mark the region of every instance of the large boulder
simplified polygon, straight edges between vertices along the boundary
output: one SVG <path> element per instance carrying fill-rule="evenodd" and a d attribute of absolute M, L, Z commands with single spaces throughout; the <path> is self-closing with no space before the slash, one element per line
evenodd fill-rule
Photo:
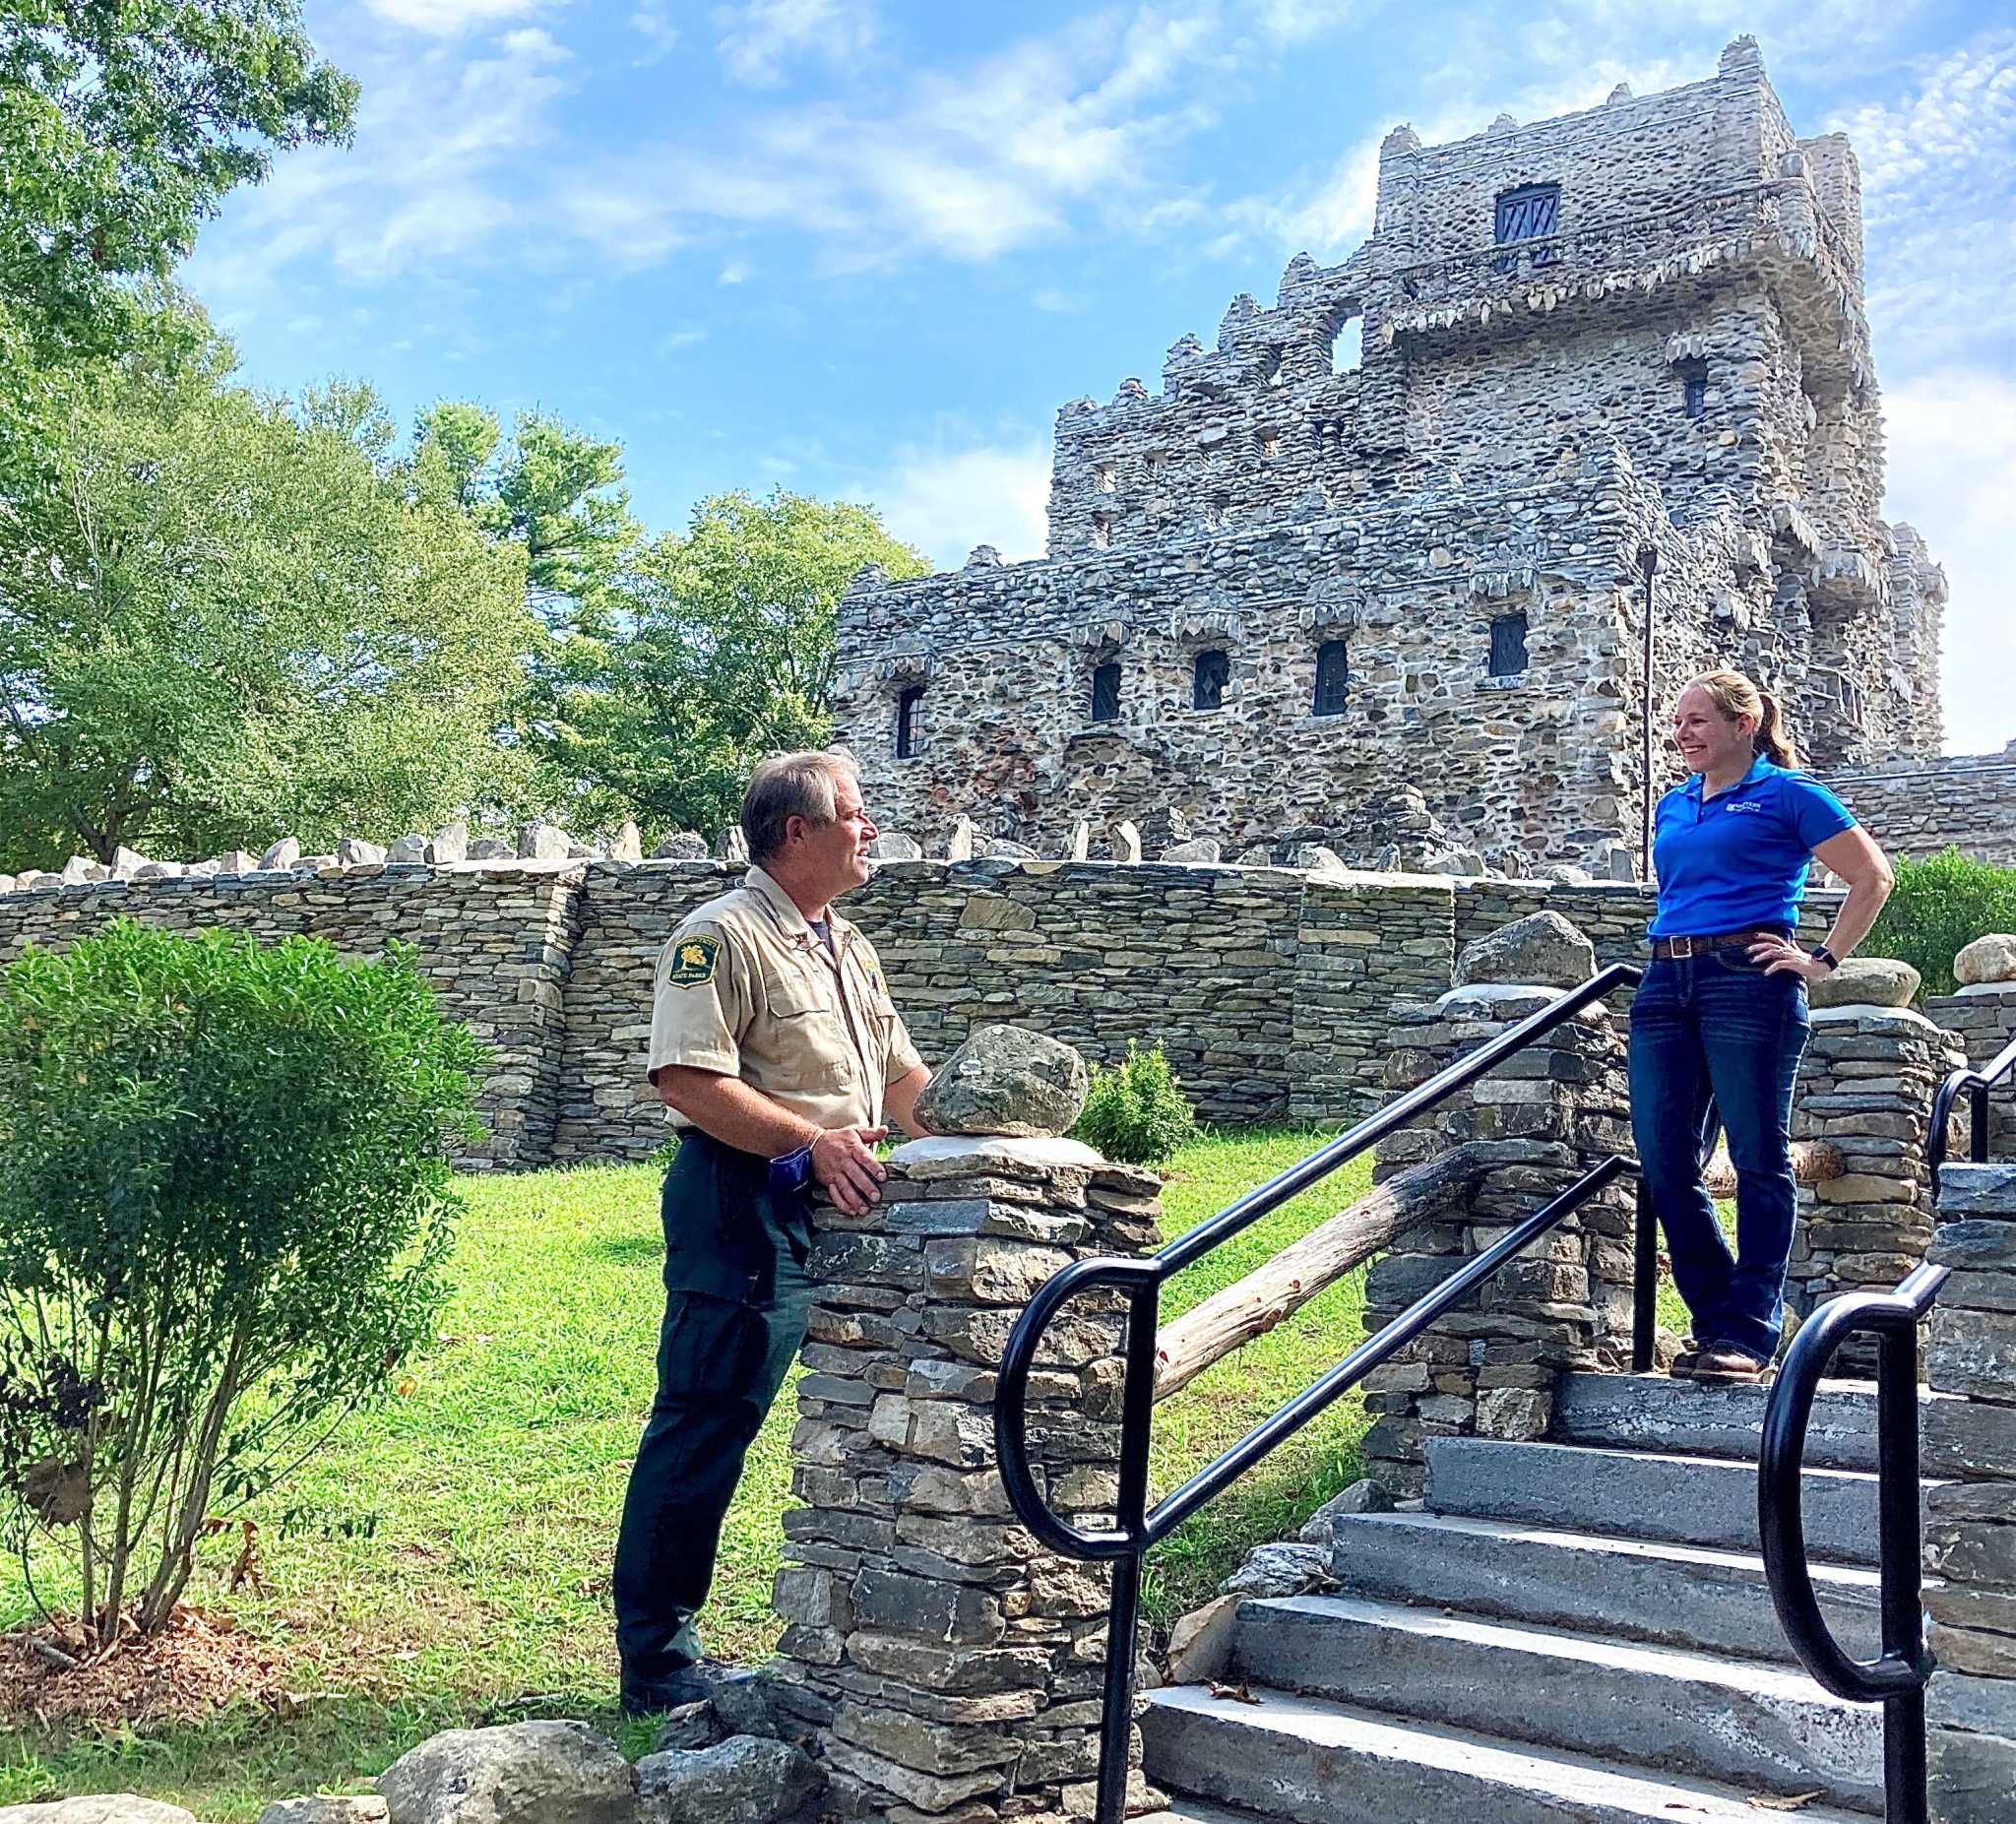
<path fill-rule="evenodd" d="M 2016 934 L 1990 933 L 1978 938 L 1961 949 L 1954 958 L 1953 971 L 1956 981 L 1964 986 L 2016 980 Z"/>
<path fill-rule="evenodd" d="M 656 860 L 678 860 L 703 861 L 710 858 L 709 845 L 704 837 L 693 832 L 679 832 L 665 839 L 654 849 L 650 858 Z"/>
<path fill-rule="evenodd" d="M 535 822 L 521 828 L 518 843 L 518 858 L 522 860 L 554 861 L 568 858 L 571 841 L 566 832 L 548 823 Z"/>
<path fill-rule="evenodd" d="M 644 1758 L 636 1767 L 639 1789 L 638 1815 L 643 1824 L 774 1824 L 796 1817 L 823 1785 L 821 1770 L 802 1750 L 780 1740 L 738 1734 L 711 1747 L 656 1753 Z"/>
<path fill-rule="evenodd" d="M 880 833 L 870 846 L 870 857 L 877 860 L 914 861 L 923 859 L 923 849 L 916 840 L 901 832 L 888 831 Z"/>
<path fill-rule="evenodd" d="M 1088 1094 L 1089 1076 L 1083 1059 L 1073 1047 L 1046 1036 L 1002 1024 L 979 1028 L 935 1073 L 916 1102 L 916 1113 L 931 1133 L 945 1135 L 1057 1136 L 1066 1133 L 1078 1117 Z"/>
<path fill-rule="evenodd" d="M 1452 983 L 1459 987 L 1479 983 L 1577 986 L 1595 973 L 1596 959 L 1592 941 L 1558 912 L 1544 910 L 1512 922 L 1467 945 L 1456 961 Z"/>
<path fill-rule="evenodd" d="M 636 1775 L 613 1742 L 580 1722 L 540 1721 L 496 1728 L 449 1730 L 415 1747 L 380 1776 L 376 1788 L 388 1806 L 390 1824 L 636 1824 Z"/>
<path fill-rule="evenodd" d="M 608 857 L 613 860 L 634 863 L 642 860 L 641 832 L 634 820 L 625 820 L 608 846 Z"/>
<path fill-rule="evenodd" d="M 129 1794 L 110 1794 L 79 1797 L 44 1803 L 0 1806 L 0 1824 L 198 1824 L 192 1813 L 178 1806 Z"/>
<path fill-rule="evenodd" d="M 1808 983 L 1808 1004 L 1815 1008 L 1850 1006 L 1906 1007 L 1912 1002 L 1921 985 L 1920 972 L 1910 964 L 1890 959 L 1867 957 L 1849 957 L 1837 969 Z"/>

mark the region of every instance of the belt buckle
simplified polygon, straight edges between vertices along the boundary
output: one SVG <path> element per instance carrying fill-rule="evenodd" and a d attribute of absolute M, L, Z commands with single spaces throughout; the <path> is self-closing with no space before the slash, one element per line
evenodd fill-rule
<path fill-rule="evenodd" d="M 1685 960 L 1693 958 L 1696 953 L 1696 941 L 1691 935 L 1670 939 L 1670 954 L 1675 959 Z"/>

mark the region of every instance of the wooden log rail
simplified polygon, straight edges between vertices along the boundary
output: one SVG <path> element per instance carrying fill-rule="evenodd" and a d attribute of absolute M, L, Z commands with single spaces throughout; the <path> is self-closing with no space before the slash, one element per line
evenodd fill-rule
<path fill-rule="evenodd" d="M 1156 1400 L 1166 1399 L 1228 1352 L 1269 1331 L 1348 1273 L 1392 1245 L 1396 1238 L 1420 1222 L 1445 1213 L 1451 1201 L 1467 1192 L 1483 1170 L 1483 1164 L 1471 1147 L 1464 1146 L 1401 1172 L 1341 1213 L 1324 1222 L 1244 1278 L 1215 1293 L 1161 1330 L 1157 1342 Z"/>

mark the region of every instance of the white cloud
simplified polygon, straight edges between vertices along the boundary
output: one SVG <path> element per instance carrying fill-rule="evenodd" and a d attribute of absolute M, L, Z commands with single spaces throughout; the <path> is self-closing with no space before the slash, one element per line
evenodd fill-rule
<path fill-rule="evenodd" d="M 724 264 L 718 276 L 717 283 L 727 286 L 743 284 L 751 276 L 752 269 L 746 262 L 739 260 L 730 260 Z"/>
<path fill-rule="evenodd" d="M 2010 505 L 2016 498 L 2016 380 L 1985 369 L 1952 367 L 1888 390 L 1884 401 L 1888 431 L 1886 517 L 1916 526 L 1945 569 L 1952 589 L 1945 635 L 1944 698 L 1948 747 L 1959 752 L 1998 751 L 2016 731 L 2007 680 L 2016 674 L 2016 543 Z"/>
<path fill-rule="evenodd" d="M 745 0 L 742 5 L 718 7 L 712 17 L 722 32 L 718 47 L 729 79 L 750 88 L 776 88 L 785 82 L 787 65 L 805 58 L 840 66 L 870 51 L 879 31 L 873 7 L 866 0 Z"/>
<path fill-rule="evenodd" d="M 440 36 L 454 36 L 476 28 L 489 26 L 533 12 L 540 0 L 364 0 L 368 11 L 399 26 Z"/>
<path fill-rule="evenodd" d="M 844 490 L 848 496 L 875 505 L 891 535 L 918 548 L 940 569 L 958 568 L 976 544 L 993 544 L 1008 562 L 1043 555 L 1046 539 L 1050 453 L 1047 438 L 1034 434 L 1014 441 L 954 448 L 909 444 L 898 447 L 881 477 Z"/>
<path fill-rule="evenodd" d="M 1949 359 L 2016 330 L 2016 32 L 1987 33 L 1949 55 L 1916 65 L 1914 89 L 1900 99 L 1862 105 L 1834 123 L 1849 134 L 1862 167 L 1869 308 L 1880 354 L 1908 368 Z"/>
<path fill-rule="evenodd" d="M 680 32 L 666 14 L 666 0 L 643 0 L 643 4 L 630 16 L 629 25 L 645 41 L 645 50 L 632 60 L 633 67 L 645 67 L 660 61 L 677 44 Z"/>

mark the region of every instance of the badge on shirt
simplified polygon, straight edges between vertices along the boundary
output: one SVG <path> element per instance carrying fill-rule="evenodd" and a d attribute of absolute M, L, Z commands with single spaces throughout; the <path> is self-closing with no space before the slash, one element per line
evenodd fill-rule
<path fill-rule="evenodd" d="M 707 984 L 714 975 L 720 947 L 719 940 L 709 937 L 692 937 L 677 941 L 666 979 L 668 985 L 683 988 Z"/>

